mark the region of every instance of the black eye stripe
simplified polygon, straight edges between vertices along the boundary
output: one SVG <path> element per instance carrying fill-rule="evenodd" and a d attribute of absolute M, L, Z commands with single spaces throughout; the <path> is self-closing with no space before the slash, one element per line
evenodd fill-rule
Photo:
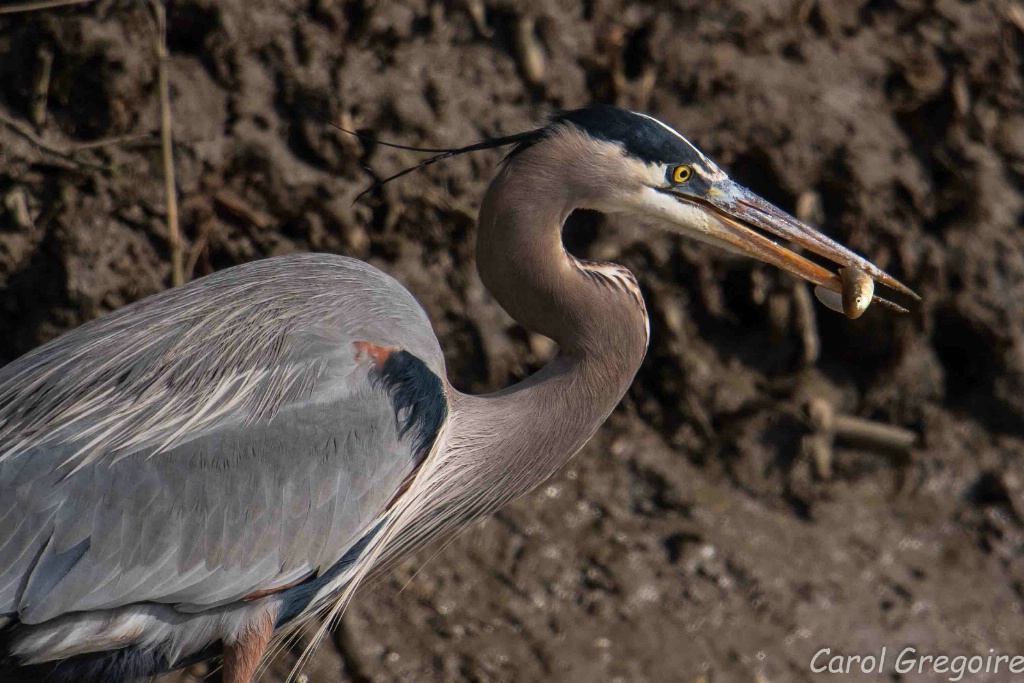
<path fill-rule="evenodd" d="M 700 153 L 678 133 L 663 123 L 649 117 L 608 105 L 598 105 L 581 109 L 563 112 L 552 118 L 551 123 L 566 122 L 572 124 L 594 138 L 622 145 L 628 155 L 648 163 L 672 164 L 688 159 L 696 159 Z"/>

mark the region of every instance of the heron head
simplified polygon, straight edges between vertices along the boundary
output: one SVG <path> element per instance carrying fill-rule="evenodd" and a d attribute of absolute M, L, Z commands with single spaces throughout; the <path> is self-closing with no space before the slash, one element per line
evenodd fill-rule
<path fill-rule="evenodd" d="M 598 106 L 561 113 L 552 119 L 548 127 L 549 137 L 561 135 L 576 138 L 575 153 L 595 160 L 593 173 L 576 175 L 584 185 L 578 191 L 588 205 L 603 212 L 637 214 L 664 228 L 769 263 L 833 292 L 849 295 L 851 284 L 826 268 L 781 245 L 774 238 L 780 238 L 827 259 L 853 273 L 861 273 L 900 292 L 918 298 L 911 290 L 870 262 L 730 179 L 728 175 L 683 136 L 654 117 L 609 106 Z M 846 314 L 853 318 L 868 305 L 865 300 L 857 311 L 847 307 Z M 881 298 L 873 297 L 873 301 L 906 310 Z"/>

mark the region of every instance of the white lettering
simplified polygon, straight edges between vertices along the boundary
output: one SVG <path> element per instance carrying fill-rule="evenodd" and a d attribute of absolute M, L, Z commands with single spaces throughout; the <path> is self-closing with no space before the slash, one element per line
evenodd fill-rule
<path fill-rule="evenodd" d="M 975 657 L 969 658 L 963 654 L 952 658 L 950 668 L 950 673 L 954 674 L 947 679 L 953 683 L 956 683 L 962 680 L 970 665 L 970 662 L 977 660 L 978 670 L 971 673 L 976 673 L 981 670 L 982 662 L 980 657 Z"/>
<path fill-rule="evenodd" d="M 826 668 L 825 666 L 818 667 L 816 664 L 818 657 L 824 655 L 829 655 L 831 651 L 830 648 L 823 648 L 815 653 L 812 659 L 810 664 L 812 672 L 817 673 L 821 673 L 825 672 Z"/>
<path fill-rule="evenodd" d="M 966 669 L 967 657 L 962 655 L 953 657 L 951 662 L 950 671 L 953 675 L 947 679 L 952 683 L 957 683 L 962 680 L 964 674 Z"/>
<path fill-rule="evenodd" d="M 1024 655 L 1010 655 L 998 654 L 994 648 L 988 648 L 988 655 L 974 654 L 926 654 L 911 646 L 905 647 L 899 651 L 892 668 L 887 668 L 888 647 L 882 646 L 877 652 L 870 654 L 853 654 L 833 653 L 832 648 L 822 648 L 816 651 L 809 662 L 812 673 L 884 675 L 917 674 L 927 676 L 941 676 L 950 683 L 963 683 L 967 674 L 992 673 L 999 674 L 1007 669 L 1014 674 L 1024 673 Z"/>
<path fill-rule="evenodd" d="M 914 656 L 916 653 L 916 649 L 912 647 L 908 647 L 901 651 L 896 660 L 895 669 L 897 673 L 905 674 L 910 672 L 914 669 L 916 662 Z M 904 656 L 908 656 L 908 660 L 904 662 Z"/>

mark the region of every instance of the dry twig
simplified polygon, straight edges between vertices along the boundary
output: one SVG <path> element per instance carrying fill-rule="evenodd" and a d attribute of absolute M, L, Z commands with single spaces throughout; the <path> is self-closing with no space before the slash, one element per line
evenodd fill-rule
<path fill-rule="evenodd" d="M 848 415 L 838 414 L 830 403 L 822 398 L 812 398 L 806 405 L 807 416 L 814 431 L 805 438 L 805 449 L 809 450 L 814 462 L 816 472 L 821 479 L 828 479 L 831 475 L 832 447 L 835 439 L 844 441 L 852 445 L 895 453 L 904 454 L 911 450 L 917 442 L 917 436 L 915 432 L 896 426 Z"/>
<path fill-rule="evenodd" d="M 112 136 L 106 138 L 78 144 L 71 148 L 72 154 L 114 145 L 129 145 L 136 142 L 155 141 L 154 133 L 135 133 L 133 134 L 128 134 Z"/>
<path fill-rule="evenodd" d="M 514 38 L 516 50 L 523 76 L 529 86 L 540 86 L 544 81 L 546 69 L 546 61 L 543 49 L 536 34 L 536 18 L 530 14 L 521 14 L 516 21 Z"/>
<path fill-rule="evenodd" d="M 33 121 L 37 129 L 42 128 L 46 120 L 50 83 L 54 56 L 52 50 L 45 46 L 41 46 L 38 51 L 39 65 L 33 96 L 31 112 Z"/>
<path fill-rule="evenodd" d="M 273 217 L 249 206 L 244 199 L 230 191 L 222 189 L 214 195 L 214 201 L 217 207 L 237 219 L 260 230 L 265 230 L 274 224 Z"/>
<path fill-rule="evenodd" d="M 182 256 L 175 180 L 171 123 L 171 113 L 169 99 L 169 78 L 168 69 L 169 57 L 166 40 L 166 13 L 162 0 L 152 0 L 158 28 L 157 52 L 159 63 L 158 72 L 161 112 L 161 135 L 167 212 L 168 238 L 172 264 L 171 282 L 172 286 L 179 286 L 184 283 Z"/>
<path fill-rule="evenodd" d="M 464 0 L 464 6 L 473 24 L 474 28 L 478 35 L 485 38 L 489 38 L 493 37 L 493 32 L 486 22 L 486 10 L 483 0 Z"/>
<path fill-rule="evenodd" d="M 63 148 L 46 141 L 40 137 L 27 125 L 0 112 L 0 123 L 41 151 L 61 158 L 73 165 L 83 166 L 106 172 L 111 170 L 108 166 L 76 158 L 78 153 L 107 146 L 150 139 L 151 134 L 134 134 L 115 136 Z"/>
<path fill-rule="evenodd" d="M 1012 2 L 1006 9 L 1006 14 L 1008 18 L 1020 32 L 1024 33 L 1024 9 L 1019 2 Z"/>
<path fill-rule="evenodd" d="M 917 435 L 912 431 L 899 427 L 848 415 L 836 415 L 834 425 L 836 437 L 850 443 L 870 447 L 903 452 L 913 448 L 917 440 Z"/>
<path fill-rule="evenodd" d="M 189 280 L 193 279 L 195 270 L 204 251 L 208 248 L 209 236 L 213 222 L 212 218 L 203 221 L 199 224 L 197 236 L 193 243 L 189 253 L 189 257 L 184 267 L 184 271 L 183 275 Z"/>
<path fill-rule="evenodd" d="M 793 291 L 793 298 L 795 306 L 795 323 L 800 332 L 803 349 L 803 365 L 811 366 L 816 363 L 820 355 L 820 341 L 817 331 L 816 315 L 812 298 L 807 285 L 803 282 L 796 282 Z"/>
<path fill-rule="evenodd" d="M 34 226 L 29 210 L 25 192 L 21 187 L 15 186 L 4 197 L 3 205 L 11 215 L 15 224 L 20 228 L 24 230 L 31 230 Z"/>
<path fill-rule="evenodd" d="M 4 5 L 0 6 L 0 14 L 4 14 L 44 10 L 89 3 L 94 0 L 40 0 L 33 2 L 27 2 L 10 5 Z"/>
<path fill-rule="evenodd" d="M 806 366 L 814 365 L 819 358 L 821 347 L 813 301 L 807 283 L 800 281 L 794 281 L 793 298 L 795 309 L 795 322 L 800 334 L 803 348 L 803 361 Z M 823 222 L 825 218 L 821 196 L 816 192 L 809 190 L 799 196 L 796 206 L 796 217 L 806 223 L 816 226 Z"/>

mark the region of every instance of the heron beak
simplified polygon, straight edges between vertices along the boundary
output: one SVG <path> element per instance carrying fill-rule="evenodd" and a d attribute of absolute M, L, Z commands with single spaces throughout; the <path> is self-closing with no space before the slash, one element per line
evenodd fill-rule
<path fill-rule="evenodd" d="M 814 228 L 774 206 L 746 188 L 727 179 L 712 183 L 705 195 L 701 197 L 678 191 L 669 192 L 678 200 L 693 204 L 702 209 L 714 219 L 707 228 L 709 236 L 735 250 L 794 274 L 805 280 L 836 292 L 843 292 L 843 282 L 840 276 L 782 246 L 764 233 L 776 236 L 845 267 L 859 269 L 874 280 L 920 301 L 919 296 L 909 288 L 870 262 L 829 238 Z M 903 311 L 907 309 L 875 295 L 872 302 Z"/>

